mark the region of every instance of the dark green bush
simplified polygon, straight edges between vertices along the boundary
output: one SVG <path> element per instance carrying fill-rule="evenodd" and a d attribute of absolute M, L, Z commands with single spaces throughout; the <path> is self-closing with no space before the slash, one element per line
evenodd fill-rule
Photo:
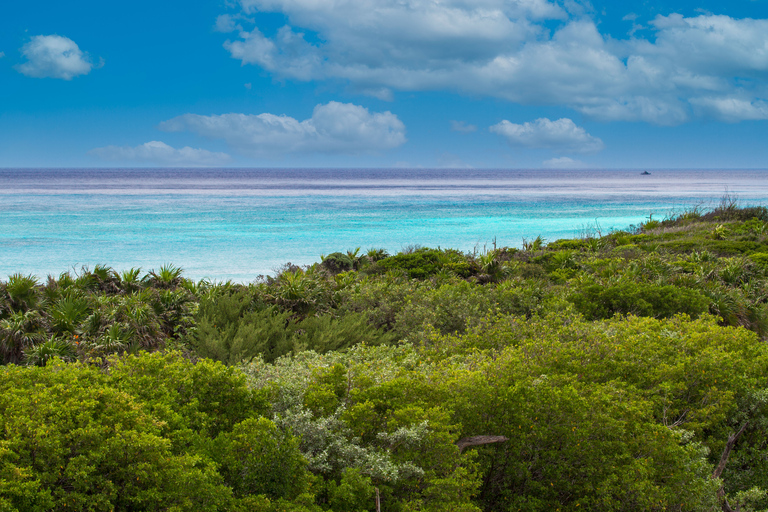
<path fill-rule="evenodd" d="M 349 255 L 339 252 L 334 252 L 323 258 L 322 262 L 322 266 L 334 274 L 354 269 L 354 263 Z"/>
<path fill-rule="evenodd" d="M 199 318 L 196 331 L 188 341 L 199 356 L 214 359 L 229 364 L 235 364 L 261 356 L 266 360 L 270 361 L 293 350 L 292 336 L 298 327 L 290 312 L 281 312 L 275 308 L 268 308 L 261 311 L 255 311 L 219 324 L 207 317 Z"/>
<path fill-rule="evenodd" d="M 695 318 L 706 311 L 708 307 L 709 301 L 700 291 L 668 285 L 658 286 L 653 284 L 630 282 L 624 282 L 605 287 L 597 284 L 584 286 L 572 292 L 570 298 L 577 310 L 589 320 L 605 319 L 610 318 L 616 314 L 643 316 L 658 318 L 668 318 L 680 313 L 685 313 Z"/>
<path fill-rule="evenodd" d="M 281 312 L 273 308 L 269 308 L 262 311 L 247 313 L 243 317 L 223 325 L 215 325 L 207 318 L 200 319 L 194 336 L 190 338 L 190 343 L 198 355 L 211 358 L 229 364 L 236 364 L 249 361 L 256 357 L 261 357 L 266 361 L 271 362 L 281 356 L 302 350 L 313 350 L 322 353 L 332 350 L 340 350 L 363 342 L 372 345 L 392 343 L 394 337 L 371 325 L 364 314 L 352 313 L 336 318 L 330 315 L 314 316 L 298 321 L 287 312 Z"/>
<path fill-rule="evenodd" d="M 591 248 L 589 240 L 585 239 L 560 239 L 548 244 L 547 249 L 554 250 L 561 250 L 565 249 L 574 250 L 586 250 Z"/>
<path fill-rule="evenodd" d="M 423 279 L 432 276 L 444 268 L 446 268 L 460 274 L 467 274 L 471 267 L 468 266 L 466 258 L 457 251 L 432 249 L 419 249 L 410 253 L 402 253 L 383 259 L 378 262 L 378 266 L 387 270 L 401 269 L 407 272 L 410 278 L 415 279 Z M 460 265 L 467 264 L 467 266 Z"/>

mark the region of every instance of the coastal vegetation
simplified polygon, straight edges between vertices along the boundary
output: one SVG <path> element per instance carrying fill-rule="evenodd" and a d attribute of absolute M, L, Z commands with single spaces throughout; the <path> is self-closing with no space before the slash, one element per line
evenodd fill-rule
<path fill-rule="evenodd" d="M 410 247 L 390 256 L 384 249 L 337 251 L 306 267 L 287 264 L 274 275 L 249 284 L 193 282 L 171 264 L 149 272 L 134 268 L 120 272 L 103 265 L 44 279 L 16 273 L 0 283 L 0 495 L 0 511 L 143 511 L 376 512 L 444 512 L 579 511 L 758 511 L 768 506 L 768 208 L 740 206 L 727 198 L 713 210 L 692 209 L 612 233 L 587 228 L 576 240 L 525 240 L 522 248 L 488 247 L 465 253 L 451 249 Z"/>

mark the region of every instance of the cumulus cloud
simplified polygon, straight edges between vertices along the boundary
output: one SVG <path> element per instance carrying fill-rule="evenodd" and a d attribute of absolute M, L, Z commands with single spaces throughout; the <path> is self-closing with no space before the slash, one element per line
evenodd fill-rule
<path fill-rule="evenodd" d="M 94 66 L 87 53 L 82 52 L 74 41 L 66 37 L 55 35 L 40 35 L 34 37 L 20 49 L 27 61 L 15 67 L 19 72 L 29 77 L 42 78 L 55 78 L 70 80 L 76 76 L 88 74 Z"/>
<path fill-rule="evenodd" d="M 469 133 L 477 131 L 477 126 L 472 124 L 468 124 L 463 121 L 450 120 L 450 123 L 452 132 L 453 131 L 464 133 Z"/>
<path fill-rule="evenodd" d="M 356 154 L 396 148 L 406 141 L 404 124 L 391 112 L 370 113 L 365 107 L 335 102 L 315 107 L 311 118 L 301 121 L 289 116 L 266 113 L 255 115 L 233 113 L 209 116 L 186 114 L 161 123 L 160 129 L 168 131 L 190 131 L 209 138 L 225 140 L 230 146 L 246 154 L 260 156 L 293 153 L 335 153 Z"/>
<path fill-rule="evenodd" d="M 213 152 L 202 149 L 196 149 L 189 147 L 185 147 L 178 149 L 172 147 L 160 141 L 151 141 L 135 147 L 123 146 L 108 146 L 91 150 L 88 154 L 107 160 L 122 162 L 134 162 L 176 166 L 216 166 L 225 164 L 232 160 L 227 153 Z"/>
<path fill-rule="evenodd" d="M 648 38 L 615 39 L 600 33 L 594 21 L 576 9 L 576 2 L 563 2 L 570 10 L 546 0 L 444 0 L 436 3 L 419 0 L 240 0 L 243 17 L 257 11 L 283 13 L 289 23 L 269 38 L 256 27 L 238 30 L 236 36 L 224 44 L 232 56 L 245 64 L 258 65 L 281 79 L 308 80 L 340 79 L 349 82 L 355 91 L 451 90 L 474 95 L 486 95 L 524 104 L 563 105 L 601 120 L 639 120 L 668 125 L 683 123 L 695 116 L 712 116 L 717 111 L 694 105 L 692 98 L 737 99 L 754 104 L 766 99 L 765 80 L 768 70 L 768 19 L 740 19 L 710 14 L 688 17 L 677 14 L 656 17 L 648 26 Z M 755 115 L 753 110 L 744 110 L 745 120 Z M 626 20 L 636 22 L 637 17 L 627 15 Z M 309 32 L 318 37 L 304 37 Z"/>
<path fill-rule="evenodd" d="M 701 98 L 695 98 L 690 101 L 698 110 L 706 116 L 718 119 L 727 122 L 737 122 L 743 120 L 763 120 L 768 119 L 768 103 L 762 100 L 754 101 L 747 99 L 728 97 L 705 97 Z"/>
<path fill-rule="evenodd" d="M 553 121 L 546 118 L 540 118 L 532 122 L 517 124 L 504 120 L 497 124 L 490 127 L 490 131 L 504 137 L 510 145 L 516 147 L 539 148 L 552 149 L 559 152 L 580 153 L 593 153 L 601 150 L 605 147 L 601 139 L 589 135 L 584 128 L 577 126 L 571 119 L 563 118 Z"/>

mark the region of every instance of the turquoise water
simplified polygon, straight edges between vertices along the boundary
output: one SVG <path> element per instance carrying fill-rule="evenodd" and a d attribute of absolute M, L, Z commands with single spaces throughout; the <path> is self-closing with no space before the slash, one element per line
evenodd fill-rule
<path fill-rule="evenodd" d="M 392 253 L 410 245 L 451 247 L 466 251 L 497 245 L 516 246 L 539 235 L 548 240 L 572 237 L 599 226 L 604 233 L 647 220 L 652 213 L 655 219 L 697 205 L 714 206 L 726 192 L 737 196 L 743 204 L 768 205 L 768 170 L 653 170 L 651 175 L 641 175 L 639 170 L 440 170 L 372 169 L 317 170 L 295 169 L 0 169 L 0 277 L 20 272 L 41 277 L 99 263 L 122 269 L 141 266 L 146 271 L 170 262 L 184 268 L 186 277 L 247 282 L 262 274 L 271 274 L 283 263 L 308 264 L 331 252 L 384 247 Z"/>

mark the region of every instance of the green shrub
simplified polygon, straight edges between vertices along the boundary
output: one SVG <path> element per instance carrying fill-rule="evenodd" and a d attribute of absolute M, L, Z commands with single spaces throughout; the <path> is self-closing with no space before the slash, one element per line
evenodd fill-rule
<path fill-rule="evenodd" d="M 280 312 L 275 308 L 268 308 L 261 311 L 250 312 L 221 324 L 217 324 L 207 316 L 199 319 L 195 333 L 188 341 L 199 356 L 211 358 L 229 364 L 236 364 L 260 356 L 270 361 L 293 350 L 292 337 L 297 328 L 296 322 L 288 312 Z"/>
<path fill-rule="evenodd" d="M 571 293 L 570 298 L 577 310 L 590 320 L 610 318 L 616 314 L 629 314 L 659 318 L 671 317 L 679 313 L 684 313 L 696 318 L 708 309 L 709 300 L 699 291 L 670 285 L 659 286 L 645 283 L 623 282 L 611 286 L 589 285 L 578 288 Z"/>
<path fill-rule="evenodd" d="M 223 485 L 214 465 L 207 460 L 185 453 L 174 452 L 171 442 L 162 436 L 164 425 L 134 397 L 109 385 L 108 378 L 96 369 L 77 365 L 66 365 L 60 362 L 41 368 L 11 368 L 0 372 L 0 430 L 3 434 L 0 446 L 0 472 L 8 472 L 8 463 L 16 467 L 9 481 L 0 482 L 0 503 L 15 503 L 22 510 L 72 510 L 215 511 L 228 507 L 232 492 Z"/>
<path fill-rule="evenodd" d="M 310 476 L 306 469 L 307 463 L 298 448 L 298 440 L 290 435 L 279 430 L 272 421 L 262 417 L 248 419 L 234 426 L 233 431 L 220 434 L 215 440 L 212 454 L 226 483 L 232 488 L 235 497 L 242 498 L 252 495 L 264 495 L 272 499 L 283 499 L 292 500 L 309 489 Z"/>
<path fill-rule="evenodd" d="M 755 253 L 749 254 L 749 258 L 755 263 L 761 267 L 765 270 L 768 270 L 768 252 L 759 252 Z"/>
<path fill-rule="evenodd" d="M 338 318 L 327 315 L 316 317 L 309 317 L 298 324 L 292 338 L 293 344 L 291 351 L 312 350 L 321 354 L 329 351 L 342 350 L 361 343 L 372 345 L 388 344 L 393 342 L 395 337 L 392 333 L 386 333 L 370 324 L 366 315 L 362 314 L 349 313 Z"/>
<path fill-rule="evenodd" d="M 466 273 L 470 270 L 468 268 L 458 264 L 467 263 L 465 258 L 459 252 L 450 250 L 445 251 L 437 249 L 417 249 L 416 251 L 408 253 L 401 253 L 378 261 L 378 266 L 386 270 L 400 269 L 406 271 L 411 279 L 423 279 L 433 275 L 443 268 L 448 268 L 458 273 Z"/>
<path fill-rule="evenodd" d="M 246 313 L 243 317 L 221 326 L 215 325 L 207 317 L 200 319 L 194 336 L 190 338 L 190 344 L 199 356 L 211 358 L 231 365 L 247 362 L 259 356 L 269 363 L 284 355 L 303 350 L 313 350 L 322 353 L 332 350 L 341 350 L 359 343 L 374 345 L 391 343 L 394 338 L 393 334 L 388 334 L 370 324 L 366 315 L 359 313 L 349 313 L 337 318 L 330 315 L 312 316 L 297 321 L 290 313 L 277 311 L 271 307 L 262 311 Z"/>
<path fill-rule="evenodd" d="M 349 255 L 339 252 L 334 252 L 322 258 L 322 266 L 335 274 L 338 273 L 351 270 L 354 268 L 354 262 Z"/>

